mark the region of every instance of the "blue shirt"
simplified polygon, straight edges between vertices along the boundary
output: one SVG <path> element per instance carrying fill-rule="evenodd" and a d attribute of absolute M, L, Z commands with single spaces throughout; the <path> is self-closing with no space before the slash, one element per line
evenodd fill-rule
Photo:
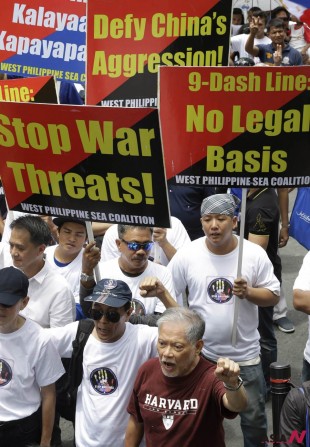
<path fill-rule="evenodd" d="M 302 58 L 300 52 L 288 45 L 286 45 L 282 50 L 282 61 L 281 66 L 289 66 L 302 65 Z M 273 54 L 276 50 L 271 42 L 270 44 L 261 45 L 257 45 L 259 51 L 258 56 L 261 62 L 274 64 Z"/>

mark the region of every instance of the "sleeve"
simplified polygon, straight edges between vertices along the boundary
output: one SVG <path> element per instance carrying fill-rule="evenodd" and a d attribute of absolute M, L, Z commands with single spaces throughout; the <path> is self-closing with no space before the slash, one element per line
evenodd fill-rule
<path fill-rule="evenodd" d="M 310 290 L 310 251 L 309 251 L 304 258 L 302 265 L 293 286 L 293 289 L 298 289 L 308 291 L 306 290 Z"/>
<path fill-rule="evenodd" d="M 295 430 L 300 433 L 305 429 L 306 411 L 306 407 L 305 400 L 300 390 L 296 388 L 291 390 L 288 394 L 283 404 L 280 417 L 280 428 L 279 426 L 280 436 L 286 437 L 284 439 L 289 439 L 292 434 Z M 297 447 L 300 446 L 300 443 L 296 441 L 289 444 L 293 447 Z"/>
<path fill-rule="evenodd" d="M 44 333 L 44 342 L 42 345 L 41 351 L 35 368 L 36 372 L 36 380 L 39 386 L 42 387 L 47 386 L 56 382 L 65 372 L 61 360 L 60 356 L 50 338 Z"/>
<path fill-rule="evenodd" d="M 72 343 L 76 336 L 77 331 L 78 327 L 78 321 L 62 327 L 52 328 L 48 328 L 44 329 L 46 336 L 51 340 L 61 358 L 70 358 L 73 350 Z"/>
<path fill-rule="evenodd" d="M 249 233 L 251 233 L 260 236 L 268 236 L 272 233 L 275 216 L 273 210 L 266 208 L 261 208 L 257 209 L 252 209 L 248 210 L 247 215 L 247 219 L 249 223 Z"/>
<path fill-rule="evenodd" d="M 179 305 L 183 307 L 183 302 L 180 302 L 181 296 L 182 298 L 182 294 L 186 289 L 187 283 L 186 283 L 184 267 L 184 262 L 182 262 L 182 254 L 184 249 L 181 249 L 181 250 L 177 252 L 169 263 L 167 267 L 170 271 L 172 275 L 173 282 L 175 289 L 175 293 L 178 299 L 177 300 Z"/>

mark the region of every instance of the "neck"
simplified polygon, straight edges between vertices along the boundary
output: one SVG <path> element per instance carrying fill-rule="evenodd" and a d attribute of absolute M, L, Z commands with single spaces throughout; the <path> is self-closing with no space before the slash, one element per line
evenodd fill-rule
<path fill-rule="evenodd" d="M 23 270 L 23 272 L 28 278 L 29 279 L 31 278 L 41 271 L 44 266 L 45 262 L 44 259 L 42 259 L 27 269 Z"/>
<path fill-rule="evenodd" d="M 14 321 L 7 325 L 0 326 L 0 333 L 5 334 L 13 333 L 14 332 L 21 328 L 24 324 L 25 323 L 25 319 L 22 316 L 18 315 L 16 319 Z"/>
<path fill-rule="evenodd" d="M 145 262 L 142 266 L 135 268 L 131 266 L 120 257 L 118 261 L 120 269 L 122 270 L 124 274 L 133 275 L 137 275 L 137 276 L 143 273 L 147 267 L 148 263 L 148 261 Z"/>
<path fill-rule="evenodd" d="M 230 241 L 224 245 L 218 246 L 211 245 L 208 239 L 206 237 L 206 245 L 210 252 L 217 255 L 223 255 L 227 254 L 231 252 L 236 248 L 238 244 L 238 240 L 236 236 L 232 234 Z"/>
<path fill-rule="evenodd" d="M 78 255 L 80 253 L 69 254 L 65 252 L 64 252 L 60 246 L 57 246 L 54 253 L 54 256 L 59 262 L 64 263 L 68 263 L 72 262 Z"/>

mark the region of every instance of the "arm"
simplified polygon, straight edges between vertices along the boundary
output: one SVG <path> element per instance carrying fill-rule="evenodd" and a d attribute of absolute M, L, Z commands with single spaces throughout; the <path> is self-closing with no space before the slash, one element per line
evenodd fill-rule
<path fill-rule="evenodd" d="M 158 297 L 166 308 L 173 307 L 178 307 L 177 303 L 159 279 L 155 277 L 145 277 L 141 282 L 139 287 L 140 289 L 140 294 L 143 298 L 154 297 Z"/>
<path fill-rule="evenodd" d="M 280 419 L 279 434 L 287 439 L 289 439 L 293 431 L 295 430 L 299 433 L 306 429 L 305 423 L 306 421 L 306 405 L 304 397 L 301 391 L 297 389 L 292 389 L 288 394 L 283 404 L 281 411 Z M 290 445 L 294 446 L 301 445 L 294 442 Z"/>
<path fill-rule="evenodd" d="M 281 221 L 281 227 L 279 237 L 279 246 L 280 248 L 285 247 L 287 243 L 289 238 L 289 220 L 288 216 L 289 200 L 289 189 L 287 188 L 277 188 L 278 198 L 280 211 Z"/>
<path fill-rule="evenodd" d="M 240 373 L 240 368 L 238 364 L 227 358 L 219 358 L 217 362 L 217 366 L 214 373 L 216 377 L 220 380 L 224 382 L 224 387 L 234 388 L 238 388 L 238 377 Z M 239 389 L 231 390 L 226 388 L 226 392 L 223 397 L 223 403 L 224 407 L 231 411 L 235 412 L 239 412 L 245 410 L 247 403 L 247 396 L 243 385 L 241 385 Z"/>
<path fill-rule="evenodd" d="M 248 240 L 258 245 L 259 245 L 266 251 L 269 241 L 269 235 L 258 235 L 251 233 L 249 233 L 248 238 Z"/>
<path fill-rule="evenodd" d="M 267 288 L 259 287 L 251 287 L 247 285 L 247 281 L 242 278 L 237 278 L 234 282 L 233 290 L 233 294 L 241 299 L 246 299 L 252 303 L 263 307 L 272 306 L 276 305 L 279 301 L 279 296 L 275 294 Z"/>
<path fill-rule="evenodd" d="M 94 270 L 100 260 L 100 251 L 98 247 L 96 247 L 96 243 L 94 241 L 89 243 L 88 243 L 84 249 L 83 253 L 82 262 L 82 273 L 84 273 L 89 276 L 93 276 L 94 274 Z M 95 285 L 95 280 L 94 278 L 87 281 L 82 281 L 81 279 L 81 285 L 88 289 L 93 288 Z"/>
<path fill-rule="evenodd" d="M 309 315 L 310 315 L 310 290 L 293 289 L 293 305 L 296 310 L 301 311 Z"/>
<path fill-rule="evenodd" d="M 153 233 L 153 240 L 158 243 L 158 244 L 162 249 L 164 252 L 168 260 L 170 261 L 176 252 L 177 251 L 174 247 L 167 239 L 167 229 L 163 228 L 155 227 Z"/>
<path fill-rule="evenodd" d="M 250 54 L 254 57 L 258 56 L 259 52 L 259 48 L 258 47 L 254 45 L 254 40 L 256 35 L 258 31 L 258 22 L 259 18 L 257 17 L 258 18 L 253 17 L 251 22 L 250 23 L 250 33 L 245 45 L 245 51 Z"/>
<path fill-rule="evenodd" d="M 106 231 L 112 224 L 102 223 L 96 222 L 92 222 L 92 227 L 93 233 L 95 237 L 99 236 L 104 235 Z"/>
<path fill-rule="evenodd" d="M 138 423 L 134 417 L 134 416 L 130 415 L 129 421 L 127 427 L 125 437 L 125 447 L 139 447 L 140 443 L 142 440 L 144 432 L 144 424 L 142 423 Z"/>
<path fill-rule="evenodd" d="M 42 447 L 48 447 L 50 446 L 54 422 L 55 412 L 56 397 L 55 384 L 51 384 L 46 386 L 41 387 L 42 409 L 42 429 L 40 445 Z"/>

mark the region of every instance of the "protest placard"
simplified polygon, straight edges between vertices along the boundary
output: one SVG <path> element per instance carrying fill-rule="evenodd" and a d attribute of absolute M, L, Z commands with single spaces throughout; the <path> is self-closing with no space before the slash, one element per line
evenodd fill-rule
<path fill-rule="evenodd" d="M 9 207 L 12 210 L 48 215 L 77 217 L 91 221 L 169 227 L 170 223 L 165 175 L 159 128 L 158 111 L 153 109 L 124 109 L 23 103 L 17 104 L 4 101 L 1 105 L 0 122 L 0 171 Z"/>
<path fill-rule="evenodd" d="M 310 80 L 307 66 L 292 67 L 161 67 L 159 76 L 160 94 L 159 110 L 167 176 L 170 181 L 180 184 L 238 187 L 273 187 L 310 186 L 309 163 L 310 98 L 309 87 Z"/>
<path fill-rule="evenodd" d="M 58 101 L 56 92 L 55 81 L 52 76 L 47 76 L 45 77 L 23 78 L 4 80 L 0 80 L 0 101 L 25 102 L 31 102 L 44 103 L 57 104 Z"/>
<path fill-rule="evenodd" d="M 157 74 L 160 65 L 196 66 L 219 66 L 228 64 L 232 1 L 207 0 L 203 2 L 196 0 L 169 0 L 169 2 L 160 2 L 153 0 L 145 0 L 141 8 L 141 0 L 133 0 L 129 2 L 116 2 L 112 0 L 87 0 L 87 75 L 86 98 L 87 104 L 98 104 L 121 107 L 157 107 Z"/>
<path fill-rule="evenodd" d="M 65 80 L 71 82 L 85 82 L 86 3 L 81 1 L 59 0 L 27 0 L 21 3 L 14 0 L 6 0 L 1 3 L 0 26 L 0 72 L 20 76 L 54 76 L 59 80 Z"/>

